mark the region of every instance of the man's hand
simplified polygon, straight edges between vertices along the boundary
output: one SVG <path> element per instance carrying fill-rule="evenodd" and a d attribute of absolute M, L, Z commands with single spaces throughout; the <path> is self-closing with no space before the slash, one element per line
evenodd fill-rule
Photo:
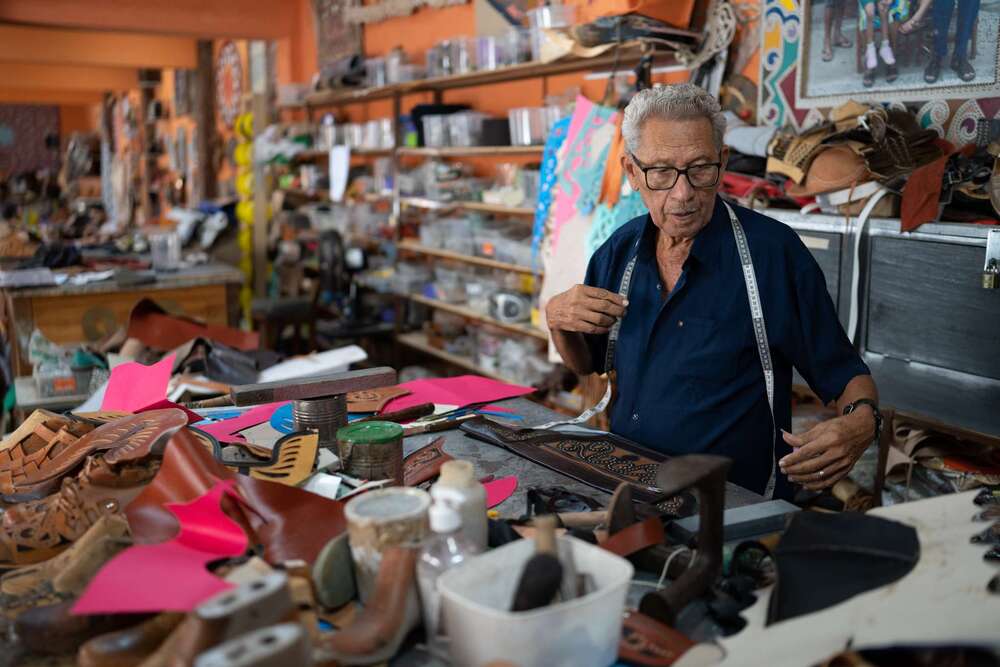
<path fill-rule="evenodd" d="M 793 448 L 793 452 L 778 461 L 782 472 L 788 475 L 790 481 L 803 485 L 808 490 L 818 490 L 830 487 L 848 474 L 860 456 L 874 439 L 875 422 L 871 407 L 863 406 L 853 413 L 825 421 L 799 435 L 783 432 L 783 439 Z"/>
<path fill-rule="evenodd" d="M 618 294 L 598 288 L 581 285 L 577 285 L 553 298 L 546 305 L 546 320 L 549 328 L 556 331 L 573 332 L 588 334 L 601 334 L 608 333 L 616 320 L 624 314 L 627 301 Z"/>

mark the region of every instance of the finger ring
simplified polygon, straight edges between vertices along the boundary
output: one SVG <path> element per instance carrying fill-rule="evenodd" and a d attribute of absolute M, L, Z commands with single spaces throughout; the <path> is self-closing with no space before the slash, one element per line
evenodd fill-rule
<path fill-rule="evenodd" d="M 818 475 L 821 477 L 823 477 L 825 473 L 823 472 L 825 471 L 821 470 L 818 473 Z"/>

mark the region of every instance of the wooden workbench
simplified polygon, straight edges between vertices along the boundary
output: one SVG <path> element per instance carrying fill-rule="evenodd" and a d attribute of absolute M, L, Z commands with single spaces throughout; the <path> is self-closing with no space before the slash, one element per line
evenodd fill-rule
<path fill-rule="evenodd" d="M 143 298 L 151 298 L 166 309 L 211 323 L 235 325 L 238 321 L 238 292 L 243 280 L 242 274 L 232 266 L 215 263 L 184 269 L 177 272 L 155 274 L 156 282 L 124 287 L 111 280 L 78 286 L 67 285 L 52 287 L 3 289 L 3 327 L 11 349 L 11 363 L 15 376 L 31 375 L 32 369 L 28 361 L 28 340 L 36 327 L 50 340 L 59 344 L 76 343 L 97 340 L 126 324 L 129 314 L 136 303 Z"/>

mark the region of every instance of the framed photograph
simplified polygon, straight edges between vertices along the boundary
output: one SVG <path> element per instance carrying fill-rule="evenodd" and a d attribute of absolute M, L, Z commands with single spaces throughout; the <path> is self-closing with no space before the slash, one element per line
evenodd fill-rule
<path fill-rule="evenodd" d="M 801 32 L 795 90 L 798 108 L 832 107 L 851 99 L 864 102 L 917 102 L 931 100 L 986 98 L 1000 95 L 1000 50 L 997 45 L 1000 25 L 1000 0 L 801 0 Z"/>

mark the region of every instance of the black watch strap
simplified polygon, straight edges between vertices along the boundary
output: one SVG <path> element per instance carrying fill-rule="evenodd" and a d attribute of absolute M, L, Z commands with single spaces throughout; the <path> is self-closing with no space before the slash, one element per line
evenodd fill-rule
<path fill-rule="evenodd" d="M 883 425 L 883 421 L 881 413 L 875 401 L 866 398 L 862 398 L 852 402 L 845 407 L 843 411 L 844 416 L 850 414 L 856 410 L 860 406 L 867 405 L 872 408 L 875 421 L 875 425 L 874 442 L 879 441 Z"/>

